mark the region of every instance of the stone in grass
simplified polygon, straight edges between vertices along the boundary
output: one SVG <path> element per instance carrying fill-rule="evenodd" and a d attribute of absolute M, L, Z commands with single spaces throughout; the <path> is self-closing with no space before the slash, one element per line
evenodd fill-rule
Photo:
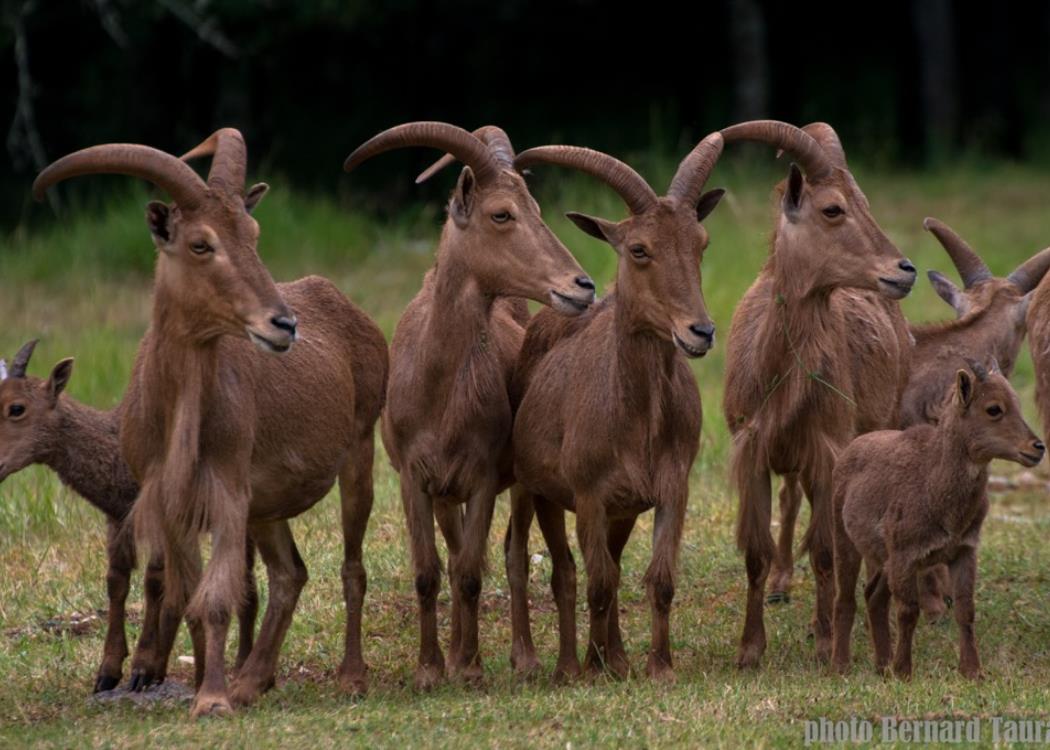
<path fill-rule="evenodd" d="M 132 692 L 122 685 L 114 689 L 93 694 L 88 701 L 94 703 L 112 703 L 127 702 L 140 706 L 145 706 L 168 702 L 173 703 L 188 703 L 194 697 L 194 691 L 185 684 L 169 679 L 158 685 L 151 686 L 142 692 Z"/>

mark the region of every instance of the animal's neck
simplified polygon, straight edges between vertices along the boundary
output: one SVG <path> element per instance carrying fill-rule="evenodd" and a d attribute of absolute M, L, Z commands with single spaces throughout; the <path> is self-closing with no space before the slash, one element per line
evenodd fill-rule
<path fill-rule="evenodd" d="M 613 382 L 621 393 L 609 395 L 611 399 L 618 399 L 618 403 L 644 404 L 664 390 L 660 387 L 669 383 L 675 365 L 676 349 L 672 342 L 656 334 L 627 294 L 618 289 L 614 301 L 614 332 L 616 376 Z"/>
<path fill-rule="evenodd" d="M 434 285 L 432 302 L 426 322 L 427 368 L 436 374 L 458 370 L 463 361 L 475 354 L 485 354 L 492 344 L 489 330 L 494 298 L 482 291 L 477 282 L 462 265 L 447 257 L 440 260 L 434 272 Z"/>
<path fill-rule="evenodd" d="M 103 412 L 79 403 L 68 397 L 63 397 L 58 407 L 60 419 L 54 442 L 55 446 L 43 462 L 56 472 L 62 481 L 109 516 L 123 519 L 139 490 L 125 463 L 120 452 L 117 416 L 113 411 Z"/>
<path fill-rule="evenodd" d="M 930 499 L 947 529 L 958 525 L 967 526 L 987 480 L 987 462 L 977 462 L 970 456 L 964 430 L 955 418 L 951 416 L 943 420 L 937 431 L 937 443 L 928 447 L 930 456 L 935 458 L 930 468 L 929 485 L 938 489 L 938 493 L 931 493 Z"/>

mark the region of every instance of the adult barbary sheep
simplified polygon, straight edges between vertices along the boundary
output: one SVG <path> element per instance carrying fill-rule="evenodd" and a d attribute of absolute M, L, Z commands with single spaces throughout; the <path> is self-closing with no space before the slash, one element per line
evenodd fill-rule
<path fill-rule="evenodd" d="M 980 530 L 987 512 L 987 464 L 996 457 L 1033 467 L 1041 460 L 1046 448 L 1024 421 L 1016 393 L 1002 374 L 973 363 L 969 369 L 958 370 L 951 400 L 941 411 L 937 425 L 919 424 L 908 429 L 868 433 L 854 440 L 841 456 L 834 473 L 836 599 L 834 613 L 833 668 L 844 673 L 850 664 L 850 636 L 856 607 L 855 592 L 861 561 L 865 562 L 869 576 L 864 592 L 877 670 L 884 671 L 890 664 L 889 597 L 897 603 L 898 640 L 892 670 L 905 679 L 912 673 L 912 640 L 919 611 L 918 574 L 942 563 L 951 569 L 956 620 L 960 631 L 960 672 L 971 679 L 980 676 L 980 664 L 974 630 L 974 591 Z"/>
<path fill-rule="evenodd" d="M 763 614 L 764 587 L 776 552 L 771 533 L 771 473 L 797 476 L 814 509 L 806 541 L 818 592 L 813 627 L 818 658 L 829 656 L 834 585 L 832 566 L 831 476 L 836 454 L 858 433 L 895 426 L 899 395 L 907 370 L 910 340 L 897 300 L 906 296 L 915 281 L 915 268 L 883 233 L 871 213 L 868 201 L 851 175 L 839 140 L 830 126 L 819 123 L 803 129 L 775 121 L 753 121 L 722 130 L 726 142 L 749 140 L 772 144 L 796 159 L 781 187 L 781 206 L 768 261 L 736 309 L 729 337 L 723 410 L 733 438 L 732 480 L 739 494 L 737 541 L 745 556 L 748 587 L 745 621 L 737 658 L 738 667 L 756 666 L 767 645 Z"/>
<path fill-rule="evenodd" d="M 478 609 L 486 547 L 496 495 L 513 484 L 510 444 L 512 418 L 508 384 L 521 344 L 528 315 L 522 296 L 574 315 L 593 302 L 594 285 L 544 222 L 522 176 L 514 169 L 514 152 L 503 130 L 486 128 L 477 136 L 447 123 L 419 122 L 400 125 L 378 134 L 349 155 L 344 166 L 348 172 L 375 155 L 405 146 L 428 146 L 446 151 L 465 164 L 452 194 L 434 265 L 399 322 L 391 346 L 391 374 L 381 434 L 399 480 L 410 540 L 420 618 L 420 652 L 415 684 L 427 690 L 445 677 L 445 661 L 438 642 L 436 601 L 440 585 L 440 566 L 434 530 L 435 515 L 448 546 L 452 601 L 450 661 L 453 673 L 473 681 L 483 677 L 478 647 Z"/>
<path fill-rule="evenodd" d="M 512 625 L 516 660 L 527 665 L 536 661 L 528 623 L 527 542 L 533 504 L 553 560 L 552 587 L 559 615 L 560 646 L 555 678 L 564 679 L 579 673 L 575 625 L 575 567 L 566 539 L 565 510 L 575 511 L 577 532 L 588 576 L 587 596 L 590 628 L 585 666 L 594 673 L 607 666 L 618 675 L 630 670 L 619 627 L 618 600 L 621 555 L 639 514 L 655 508 L 652 558 L 644 579 L 653 622 L 647 672 L 653 679 L 673 678 L 669 620 L 688 493 L 688 474 L 699 448 L 701 401 L 695 378 L 684 357 L 702 357 L 714 343 L 715 330 L 702 295 L 700 265 L 709 237 L 701 222 L 717 205 L 724 191 L 701 192 L 722 150 L 722 138 L 717 132 L 702 140 L 680 165 L 666 196 L 660 197 L 631 167 L 603 153 L 569 146 L 548 146 L 527 150 L 515 160 L 520 169 L 539 163 L 559 164 L 587 172 L 615 189 L 630 209 L 630 216 L 619 223 L 570 212 L 569 216 L 585 233 L 611 244 L 618 256 L 615 291 L 582 317 L 566 320 L 542 311 L 530 322 L 515 378 L 515 396 L 521 396 L 514 427 L 514 472 L 531 496 L 515 498 L 506 547 L 514 619 Z"/>
<path fill-rule="evenodd" d="M 307 574 L 286 520 L 314 506 L 340 478 L 345 548 L 343 575 L 347 611 L 346 652 L 338 677 L 346 690 L 364 690 L 365 669 L 360 650 L 360 621 L 365 582 L 360 547 L 372 504 L 373 430 L 382 405 L 387 369 L 386 344 L 379 329 L 327 280 L 315 276 L 276 286 L 256 251 L 259 227 L 250 214 L 268 188 L 262 183 L 245 192 L 246 149 L 239 131 L 223 128 L 183 158 L 214 155 L 207 182 L 176 157 L 147 146 L 124 144 L 97 145 L 62 158 L 43 171 L 33 186 L 36 197 L 61 180 L 82 174 L 119 173 L 145 178 L 167 191 L 175 203 L 150 202 L 145 216 L 157 251 L 152 325 L 142 341 L 125 401 L 120 434 L 122 453 L 142 489 L 132 512 L 138 536 L 164 552 L 165 570 L 161 639 L 169 643 L 185 610 L 204 649 L 205 671 L 190 713 L 197 716 L 251 702 L 273 684 L 278 654 Z M 242 595 L 245 570 L 244 540 L 249 531 L 268 568 L 269 601 L 255 646 L 227 693 L 223 652 L 231 614 Z M 211 555 L 202 577 L 198 535 L 211 532 Z"/>
<path fill-rule="evenodd" d="M 44 464 L 54 471 L 60 480 L 105 514 L 107 521 L 107 626 L 102 659 L 94 684 L 94 692 L 114 689 L 120 681 L 123 662 L 128 653 L 125 632 L 125 605 L 136 557 L 133 535 L 125 523 L 140 489 L 120 453 L 119 436 L 120 408 L 103 412 L 82 404 L 64 393 L 73 371 L 72 357 L 57 363 L 46 381 L 26 374 L 36 340 L 24 344 L 12 361 L 10 371 L 0 359 L 0 482 L 31 464 Z M 163 582 L 163 559 L 156 555 L 147 565 L 144 585 L 145 603 L 142 630 L 133 660 L 129 688 L 135 690 L 164 680 L 168 654 L 155 656 Z M 240 628 L 235 669 L 241 666 L 252 649 L 258 596 L 253 571 L 254 547 L 248 540 L 245 595 L 238 612 Z"/>

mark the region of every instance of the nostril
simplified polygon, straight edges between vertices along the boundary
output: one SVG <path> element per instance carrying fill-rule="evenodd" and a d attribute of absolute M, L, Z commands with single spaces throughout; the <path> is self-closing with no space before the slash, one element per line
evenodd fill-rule
<path fill-rule="evenodd" d="M 903 259 L 899 264 L 899 268 L 904 271 L 910 273 L 916 273 L 916 269 L 909 259 Z"/>
<path fill-rule="evenodd" d="M 595 291 L 595 285 L 593 281 L 587 276 L 578 276 L 575 280 L 576 285 L 583 289 L 590 291 Z"/>
<path fill-rule="evenodd" d="M 1045 452 L 1045 446 L 1043 442 L 1038 440 L 1033 443 L 1033 447 L 1040 452 Z"/>
<path fill-rule="evenodd" d="M 707 323 L 705 324 L 694 324 L 690 325 L 689 330 L 696 336 L 707 339 L 709 341 L 713 340 L 715 332 L 715 326 L 711 323 Z"/>
<path fill-rule="evenodd" d="M 273 316 L 270 321 L 273 326 L 290 334 L 295 334 L 297 325 L 297 322 L 293 317 L 283 316 Z"/>

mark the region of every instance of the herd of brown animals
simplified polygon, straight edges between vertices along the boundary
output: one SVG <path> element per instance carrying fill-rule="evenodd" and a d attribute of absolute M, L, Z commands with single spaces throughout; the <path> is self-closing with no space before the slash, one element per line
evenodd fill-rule
<path fill-rule="evenodd" d="M 477 614 L 495 498 L 509 488 L 512 509 L 504 552 L 511 595 L 512 665 L 522 675 L 539 669 L 529 625 L 527 540 L 534 517 L 549 548 L 560 637 L 555 679 L 629 670 L 617 613 L 622 554 L 640 513 L 654 510 L 653 555 L 644 579 L 653 622 L 647 672 L 654 679 L 673 678 L 669 621 L 691 469 L 699 448 L 702 401 L 687 358 L 702 357 L 714 344 L 716 330 L 703 301 L 700 266 L 709 237 L 702 224 L 724 192 L 703 189 L 727 143 L 763 142 L 791 156 L 767 261 L 736 309 L 729 337 L 724 414 L 733 436 L 732 480 L 739 494 L 738 541 L 746 562 L 747 595 L 738 666 L 756 666 L 766 647 L 763 607 L 790 597 L 794 527 L 804 493 L 813 508 L 804 540 L 817 586 L 813 630 L 817 656 L 847 670 L 859 563 L 867 563 L 866 608 L 878 669 L 890 667 L 889 601 L 896 600 L 899 636 L 893 671 L 910 675 L 912 635 L 920 610 L 939 617 L 951 601 L 960 630 L 960 670 L 969 677 L 981 671 L 973 627 L 977 544 L 987 508 L 987 463 L 995 457 L 1035 466 L 1045 447 L 1025 424 L 1008 378 L 1027 330 L 1032 337 L 1040 412 L 1050 425 L 1050 281 L 1042 285 L 1050 250 L 1040 252 L 1004 279 L 994 277 L 976 252 L 942 223 L 925 220 L 961 274 L 963 289 L 932 270 L 929 279 L 958 317 L 944 324 L 910 326 L 897 304 L 913 287 L 917 271 L 880 229 L 832 127 L 754 120 L 708 135 L 685 157 L 662 197 L 630 166 L 602 152 L 560 144 L 516 152 L 505 132 L 491 125 L 471 132 L 443 123 L 414 121 L 380 133 L 349 155 L 346 171 L 387 150 L 421 145 L 447 152 L 419 181 L 457 160 L 463 163 L 433 264 L 388 345 L 378 327 L 328 280 L 316 276 L 276 285 L 256 252 L 260 227 L 250 214 L 268 188 L 245 185 L 247 151 L 239 131 L 222 129 L 180 158 L 143 145 L 108 143 L 58 159 L 36 178 L 35 195 L 72 176 L 114 172 L 148 180 L 169 194 L 173 203 L 149 202 L 145 218 L 157 252 L 151 325 L 140 345 L 126 396 L 116 410 L 101 413 L 64 395 L 74 362 L 61 360 L 45 380 L 26 374 L 35 341 L 0 366 L 0 480 L 32 463 L 44 464 L 107 516 L 109 620 L 95 691 L 117 687 L 126 655 L 125 604 L 137 546 L 147 548 L 144 625 L 131 663 L 131 690 L 163 681 L 178 626 L 185 619 L 193 640 L 196 674 L 195 717 L 251 703 L 274 684 L 278 655 L 307 575 L 287 521 L 315 505 L 339 481 L 344 539 L 345 657 L 337 675 L 342 689 L 359 695 L 367 688 L 360 629 L 367 581 L 361 547 L 371 509 L 375 425 L 399 477 L 421 620 L 417 687 L 429 688 L 450 673 L 474 682 L 482 677 Z M 618 257 L 614 290 L 595 303 L 595 285 L 545 223 L 526 183 L 525 169 L 551 163 L 588 173 L 615 190 L 630 212 L 621 222 L 570 213 L 577 227 L 612 246 Z M 588 643 L 582 667 L 576 645 L 576 568 L 567 537 L 564 511 L 573 511 L 587 575 Z M 443 578 L 434 522 L 447 543 L 451 609 L 448 665 L 438 642 L 437 597 Z M 256 635 L 255 554 L 267 569 L 268 605 Z M 239 619 L 239 652 L 228 685 L 223 652 L 233 614 Z M 779 541 L 772 538 L 772 473 L 782 477 Z M 206 181 L 186 161 L 211 156 Z M 210 534 L 211 556 L 203 565 L 199 541 Z M 526 299 L 549 307 L 530 315 Z"/>

